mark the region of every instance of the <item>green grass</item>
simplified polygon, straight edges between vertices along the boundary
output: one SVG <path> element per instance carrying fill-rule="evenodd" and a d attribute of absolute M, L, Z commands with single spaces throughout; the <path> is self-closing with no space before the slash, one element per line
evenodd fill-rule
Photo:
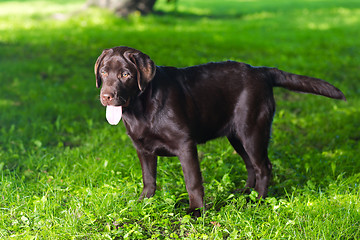
<path fill-rule="evenodd" d="M 163 0 L 158 1 L 156 8 L 160 14 L 141 17 L 134 15 L 125 20 L 117 18 L 107 11 L 93 8 L 78 12 L 84 1 L 49 1 L 24 0 L 20 1 L 0 1 L 0 238 L 9 239 L 272 239 L 360 239 L 360 89 L 359 73 L 360 59 L 360 2 L 348 0 L 241 1 L 229 0 L 220 1 L 180 0 L 176 11 Z M 180 165 L 176 158 L 160 158 L 158 170 L 158 190 L 155 198 L 137 201 L 142 189 L 141 169 L 135 152 L 123 126 L 112 127 L 105 121 L 105 109 L 100 105 L 93 72 L 94 62 L 103 49 L 119 45 L 127 45 L 144 51 L 159 65 L 185 66 L 229 59 L 247 62 L 253 65 L 273 66 L 287 71 L 326 79 L 344 91 L 348 101 L 341 102 L 321 97 L 288 92 L 281 89 L 276 89 L 277 108 L 269 154 L 274 166 L 273 179 L 268 198 L 261 204 L 255 200 L 255 193 L 249 196 L 231 193 L 235 188 L 244 186 L 247 174 L 243 163 L 224 139 L 213 141 L 199 147 L 208 208 L 201 218 L 193 219 L 186 214 L 187 196 Z M 68 18 L 55 18 L 55 13 L 65 14 Z"/>

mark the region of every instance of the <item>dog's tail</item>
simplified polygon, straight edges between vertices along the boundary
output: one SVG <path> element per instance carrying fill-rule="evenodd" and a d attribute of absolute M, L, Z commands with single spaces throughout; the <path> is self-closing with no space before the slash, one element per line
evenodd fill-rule
<path fill-rule="evenodd" d="M 270 68 L 270 72 L 272 73 L 273 77 L 273 86 L 278 87 L 282 87 L 294 91 L 304 93 L 308 93 L 325 96 L 330 98 L 343 100 L 346 101 L 344 94 L 340 90 L 329 83 L 323 80 L 316 78 L 300 75 L 290 73 L 279 70 L 275 68 Z"/>

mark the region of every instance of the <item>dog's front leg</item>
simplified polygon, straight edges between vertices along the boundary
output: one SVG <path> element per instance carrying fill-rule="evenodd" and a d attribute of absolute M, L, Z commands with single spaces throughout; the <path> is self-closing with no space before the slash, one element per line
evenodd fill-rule
<path fill-rule="evenodd" d="M 178 156 L 182 166 L 186 187 L 189 197 L 189 204 L 190 202 L 189 212 L 194 216 L 198 217 L 201 215 L 200 210 L 204 205 L 203 199 L 204 197 L 204 191 L 199 161 L 198 159 L 197 148 L 195 144 L 188 144 L 182 148 Z"/>
<path fill-rule="evenodd" d="M 140 197 L 140 199 L 152 197 L 155 193 L 156 189 L 156 181 L 157 161 L 157 156 L 137 150 L 138 157 L 140 161 L 142 169 L 143 185 L 143 191 Z"/>

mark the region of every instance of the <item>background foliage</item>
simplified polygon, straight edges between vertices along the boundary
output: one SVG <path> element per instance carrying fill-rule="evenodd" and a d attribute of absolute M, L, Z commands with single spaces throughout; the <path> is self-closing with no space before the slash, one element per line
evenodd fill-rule
<path fill-rule="evenodd" d="M 308 0 L 242 1 L 228 0 L 218 1 L 180 0 L 175 13 L 173 6 L 159 0 L 155 8 L 159 14 L 142 17 L 135 14 L 126 19 L 118 18 L 108 11 L 92 8 L 80 11 L 84 1 L 63 0 L 41 1 L 33 0 L 1 1 L 0 5 L 0 238 L 91 239 L 143 239 L 147 238 L 174 239 L 223 239 L 269 239 L 273 238 L 308 239 L 356 239 L 360 237 L 360 203 L 359 199 L 360 163 L 358 154 L 360 147 L 359 46 L 360 3 L 356 1 Z M 349 102 L 341 102 L 317 96 L 303 95 L 276 88 L 277 106 L 269 155 L 274 165 L 273 182 L 267 199 L 260 205 L 255 199 L 255 193 L 249 196 L 232 193 L 235 188 L 243 186 L 247 175 L 244 165 L 227 142 L 223 138 L 199 147 L 206 192 L 207 210 L 201 218 L 193 219 L 186 215 L 187 196 L 179 162 L 174 158 L 160 158 L 158 170 L 158 190 L 155 198 L 137 201 L 142 188 L 141 171 L 135 152 L 123 126 L 113 127 L 106 123 L 105 111 L 99 102 L 93 71 L 94 62 L 103 49 L 124 44 L 136 48 L 148 54 L 159 65 L 187 66 L 201 63 L 231 59 L 258 65 L 277 67 L 287 71 L 326 79 L 344 91 Z"/>

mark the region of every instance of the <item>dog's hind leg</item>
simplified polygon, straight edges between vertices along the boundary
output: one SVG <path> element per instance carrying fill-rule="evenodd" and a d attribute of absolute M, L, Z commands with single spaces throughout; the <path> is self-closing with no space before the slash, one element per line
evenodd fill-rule
<path fill-rule="evenodd" d="M 239 105 L 235 112 L 231 134 L 228 138 L 230 142 L 234 147 L 236 151 L 240 154 L 245 162 L 248 172 L 248 178 L 247 187 L 253 187 L 259 193 L 259 198 L 266 198 L 268 187 L 271 176 L 272 166 L 268 157 L 268 153 L 267 149 L 270 138 L 272 120 L 275 109 L 275 104 L 271 95 L 267 96 L 265 95 L 263 99 L 250 98 L 248 95 Z M 245 106 L 250 106 L 247 108 L 243 107 Z"/>
<path fill-rule="evenodd" d="M 242 140 L 244 152 L 243 155 L 247 156 L 245 163 L 249 161 L 248 165 L 251 165 L 249 174 L 253 179 L 253 175 L 255 175 L 255 189 L 258 193 L 260 198 L 265 198 L 267 194 L 268 187 L 270 180 L 271 176 L 272 166 L 268 157 L 268 152 L 267 150 L 270 137 L 271 120 L 264 121 L 264 119 L 258 118 L 253 127 L 249 128 L 243 125 L 243 129 L 241 130 L 240 139 Z"/>
<path fill-rule="evenodd" d="M 238 154 L 241 156 L 246 166 L 247 171 L 248 175 L 247 181 L 245 187 L 242 191 L 248 193 L 250 192 L 250 189 L 255 187 L 256 178 L 255 177 L 255 171 L 253 166 L 248 155 L 245 150 L 240 139 L 234 134 L 231 135 L 227 137 L 230 143 Z"/>

